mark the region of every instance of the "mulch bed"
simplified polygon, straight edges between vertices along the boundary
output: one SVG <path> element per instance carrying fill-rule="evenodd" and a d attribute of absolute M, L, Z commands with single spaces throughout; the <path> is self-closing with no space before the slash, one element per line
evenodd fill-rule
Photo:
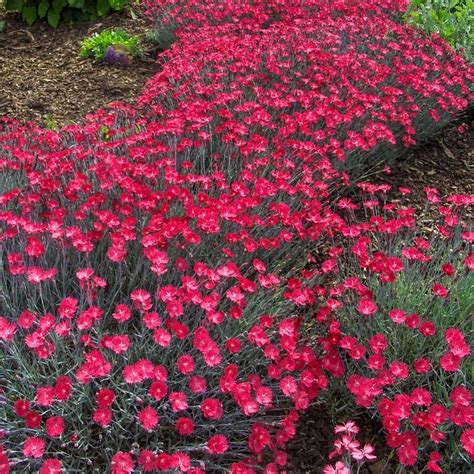
<path fill-rule="evenodd" d="M 113 101 L 129 102 L 139 95 L 146 81 L 160 69 L 157 46 L 147 39 L 146 31 L 150 29 L 150 23 L 144 16 L 139 6 L 135 5 L 131 9 L 117 12 L 93 22 L 81 23 L 72 25 L 60 23 L 57 29 L 53 29 L 43 22 L 38 22 L 29 27 L 23 23 L 17 14 L 0 12 L 0 19 L 6 20 L 6 27 L 0 34 L 0 116 L 9 116 L 25 121 L 34 120 L 41 124 L 62 126 L 72 122 L 78 122 L 84 117 Z M 79 56 L 80 45 L 83 38 L 103 29 L 120 27 L 130 34 L 139 35 L 144 53 L 143 57 L 126 66 L 97 63 L 90 59 L 84 59 Z"/>
<path fill-rule="evenodd" d="M 145 33 L 150 27 L 139 7 L 134 5 L 133 10 L 116 13 L 94 22 L 75 25 L 62 24 L 54 31 L 41 22 L 27 28 L 15 15 L 0 12 L 0 19 L 6 19 L 7 27 L 0 35 L 0 116 L 5 115 L 25 121 L 34 120 L 44 125 L 54 123 L 60 126 L 80 121 L 88 114 L 114 101 L 130 102 L 139 95 L 146 81 L 160 69 L 158 50 L 154 44 L 147 41 Z M 424 186 L 437 187 L 442 195 L 464 193 L 472 193 L 474 189 L 474 124 L 473 117 L 467 115 L 449 126 L 429 143 L 406 153 L 393 168 L 390 176 L 378 177 L 394 187 L 403 186 L 413 188 L 411 200 L 416 207 L 424 207 Z M 291 442 L 289 449 L 290 473 L 318 473 L 327 462 L 334 438 L 332 421 L 322 407 L 315 406 L 302 416 L 299 425 L 298 437 Z M 99 64 L 87 59 L 81 59 L 78 54 L 81 40 L 92 33 L 108 27 L 120 27 L 132 34 L 141 35 L 145 56 L 128 67 Z M 374 421 L 367 419 L 355 420 L 361 428 L 360 442 L 373 442 L 380 437 L 380 428 Z M 394 472 L 381 451 L 380 461 L 360 471 L 373 474 Z"/>

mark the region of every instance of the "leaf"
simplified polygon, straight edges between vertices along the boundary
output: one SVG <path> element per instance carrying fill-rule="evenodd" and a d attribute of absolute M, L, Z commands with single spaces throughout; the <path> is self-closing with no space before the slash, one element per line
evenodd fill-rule
<path fill-rule="evenodd" d="M 108 13 L 110 9 L 109 1 L 107 0 L 98 0 L 97 3 L 97 12 L 99 16 L 102 16 Z"/>
<path fill-rule="evenodd" d="M 23 6 L 23 0 L 6 0 L 5 5 L 6 10 L 9 11 L 21 11 Z"/>
<path fill-rule="evenodd" d="M 120 10 L 125 5 L 126 1 L 127 0 L 108 0 L 108 2 L 113 9 L 116 10 Z"/>
<path fill-rule="evenodd" d="M 22 20 L 25 22 L 30 26 L 35 22 L 38 16 L 37 10 L 36 6 L 25 6 L 22 10 Z"/>
<path fill-rule="evenodd" d="M 74 8 L 80 9 L 84 6 L 85 0 L 68 0 L 69 5 Z"/>
<path fill-rule="evenodd" d="M 0 20 L 0 33 L 4 31 L 3 30 L 5 29 L 6 22 L 2 20 Z"/>
<path fill-rule="evenodd" d="M 54 10 L 52 9 L 51 8 L 48 12 L 47 16 L 48 24 L 54 28 L 56 28 L 59 22 L 59 20 L 60 14 Z"/>
<path fill-rule="evenodd" d="M 53 10 L 58 13 L 58 16 L 62 10 L 67 4 L 67 0 L 53 0 L 52 7 Z"/>
<path fill-rule="evenodd" d="M 47 0 L 41 0 L 40 4 L 38 6 L 38 14 L 40 18 L 44 18 L 46 15 L 49 8 L 49 1 Z"/>

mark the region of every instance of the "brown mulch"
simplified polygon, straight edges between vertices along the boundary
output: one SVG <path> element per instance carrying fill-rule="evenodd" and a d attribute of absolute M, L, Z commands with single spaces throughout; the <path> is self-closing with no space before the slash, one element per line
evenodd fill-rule
<path fill-rule="evenodd" d="M 410 188 L 414 191 L 410 196 L 410 201 L 419 208 L 424 205 L 425 198 L 424 187 L 434 187 L 438 189 L 440 196 L 446 196 L 452 194 L 474 194 L 474 118 L 473 114 L 474 108 L 471 108 L 469 113 L 464 114 L 464 117 L 454 121 L 428 143 L 412 149 L 399 159 L 392 168 L 392 173 L 383 179 L 395 188 L 402 186 Z"/>
<path fill-rule="evenodd" d="M 159 70 L 160 66 L 156 60 L 159 52 L 156 45 L 147 39 L 146 32 L 150 30 L 151 24 L 137 4 L 131 8 L 117 12 L 93 22 L 74 24 L 60 23 L 57 29 L 50 28 L 45 22 L 37 22 L 30 27 L 21 22 L 19 15 L 0 11 L 0 20 L 6 20 L 6 27 L 0 34 L 0 116 L 10 116 L 25 121 L 34 120 L 43 125 L 62 126 L 72 122 L 78 122 L 85 116 L 114 101 L 129 102 L 138 96 L 146 81 Z M 121 28 L 131 34 L 139 35 L 144 53 L 142 58 L 134 60 L 129 66 L 96 63 L 91 59 L 84 59 L 79 56 L 80 44 L 83 38 L 106 28 Z"/>

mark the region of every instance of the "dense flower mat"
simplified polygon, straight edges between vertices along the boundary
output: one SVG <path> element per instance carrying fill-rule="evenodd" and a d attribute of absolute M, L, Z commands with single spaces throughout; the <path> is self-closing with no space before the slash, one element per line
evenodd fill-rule
<path fill-rule="evenodd" d="M 470 350 L 462 334 L 468 318 L 430 320 L 430 311 L 454 290 L 468 295 L 473 265 L 468 246 L 473 237 L 461 212 L 474 204 L 470 196 L 455 196 L 442 205 L 434 190 L 427 193 L 445 220 L 430 234 L 448 254 L 429 256 L 430 243 L 419 236 L 412 208 L 383 202 L 386 190 L 361 180 L 365 174 L 436 131 L 471 100 L 473 70 L 439 38 L 429 39 L 398 21 L 406 2 L 244 1 L 146 1 L 148 12 L 160 33 L 176 39 L 164 56 L 163 70 L 151 79 L 133 107 L 120 104 L 87 117 L 85 123 L 53 132 L 5 118 L 0 123 L 0 258 L 0 339 L 2 343 L 0 421 L 3 432 L 0 472 L 152 472 L 278 472 L 286 470 L 285 444 L 294 436 L 299 412 L 341 385 L 352 405 L 370 408 L 382 418 L 389 446 L 395 449 L 402 465 L 426 464 L 436 471 L 443 448 L 456 467 L 473 456 L 471 395 L 466 386 L 473 381 L 463 372 Z M 434 261 L 427 271 L 427 306 L 409 308 L 403 292 L 415 265 Z M 407 360 L 395 349 L 412 346 L 417 336 L 430 340 Z M 368 195 L 355 202 L 343 196 L 357 184 Z M 453 303 L 453 313 L 462 314 L 470 309 Z M 392 322 L 407 329 L 392 331 Z"/>

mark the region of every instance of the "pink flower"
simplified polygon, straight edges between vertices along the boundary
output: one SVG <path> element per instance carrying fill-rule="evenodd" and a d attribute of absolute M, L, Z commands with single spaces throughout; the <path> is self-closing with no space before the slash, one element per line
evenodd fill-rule
<path fill-rule="evenodd" d="M 359 461 L 368 460 L 373 460 L 378 458 L 373 454 L 374 450 L 374 447 L 369 444 L 365 444 L 362 449 L 355 449 L 351 451 L 351 456 L 355 459 Z"/>
<path fill-rule="evenodd" d="M 176 424 L 176 428 L 179 434 L 183 436 L 191 435 L 193 433 L 194 429 L 194 424 L 192 419 L 187 417 L 181 417 L 177 420 Z"/>
<path fill-rule="evenodd" d="M 48 435 L 52 437 L 59 437 L 63 434 L 65 427 L 64 419 L 60 416 L 54 416 L 52 417 L 51 417 L 46 420 L 45 429 Z"/>
<path fill-rule="evenodd" d="M 201 406 L 201 410 L 204 417 L 211 420 L 218 420 L 222 417 L 223 413 L 223 409 L 222 404 L 219 399 L 207 398 L 202 402 Z"/>
<path fill-rule="evenodd" d="M 366 316 L 370 316 L 375 314 L 378 310 L 377 306 L 373 300 L 367 297 L 364 297 L 360 299 L 357 309 L 360 313 Z"/>
<path fill-rule="evenodd" d="M 331 465 L 326 465 L 323 469 L 323 474 L 350 474 L 350 469 L 343 462 L 339 461 L 333 466 Z"/>
<path fill-rule="evenodd" d="M 215 435 L 210 438 L 209 439 L 206 444 L 206 447 L 210 454 L 222 454 L 228 450 L 228 445 L 227 438 L 223 435 Z"/>
<path fill-rule="evenodd" d="M 63 470 L 62 464 L 60 460 L 54 458 L 50 458 L 46 460 L 45 460 L 42 465 L 40 469 L 40 474 L 60 474 L 64 471 Z"/>
<path fill-rule="evenodd" d="M 470 459 L 474 461 L 474 429 L 468 429 L 461 434 L 460 440 L 461 444 L 464 449 L 468 454 L 470 458 Z"/>
<path fill-rule="evenodd" d="M 32 436 L 27 438 L 23 445 L 23 452 L 24 456 L 34 458 L 41 458 L 44 454 L 46 443 L 42 438 Z"/>
<path fill-rule="evenodd" d="M 115 394 L 111 389 L 105 388 L 101 388 L 96 394 L 96 399 L 99 406 L 100 407 L 104 408 L 109 407 L 113 404 L 115 398 Z"/>
<path fill-rule="evenodd" d="M 351 421 L 349 421 L 341 425 L 335 425 L 334 431 L 337 435 L 337 433 L 356 434 L 360 431 L 358 426 L 357 426 L 355 422 Z"/>
<path fill-rule="evenodd" d="M 142 409 L 138 414 L 138 419 L 143 427 L 147 431 L 151 431 L 155 428 L 159 421 L 158 415 L 155 409 L 149 406 Z"/>
<path fill-rule="evenodd" d="M 177 412 L 182 411 L 187 409 L 188 405 L 187 401 L 186 394 L 182 392 L 173 392 L 169 394 L 169 399 L 171 403 L 172 411 L 176 413 Z"/>
<path fill-rule="evenodd" d="M 134 470 L 134 463 L 132 458 L 130 454 L 127 452 L 118 451 L 112 458 L 111 463 L 111 474 L 131 474 Z"/>

